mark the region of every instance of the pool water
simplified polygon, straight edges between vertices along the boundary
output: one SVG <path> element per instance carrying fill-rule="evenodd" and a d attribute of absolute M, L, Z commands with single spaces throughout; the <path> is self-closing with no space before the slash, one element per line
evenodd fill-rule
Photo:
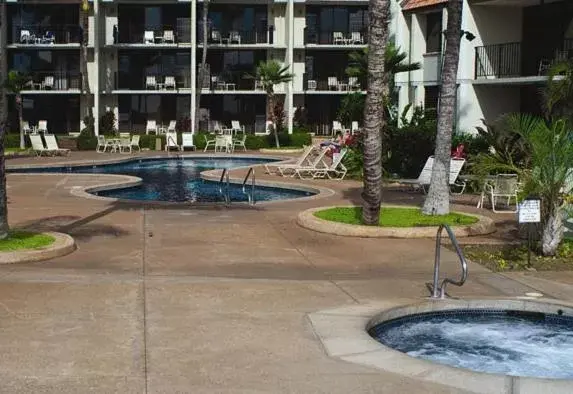
<path fill-rule="evenodd" d="M 481 372 L 494 373 L 516 376 L 567 379 L 573 379 L 573 317 L 548 314 L 503 311 L 463 310 L 446 311 L 407 316 L 379 324 L 370 330 L 370 335 L 383 344 L 417 358 Z"/>
<path fill-rule="evenodd" d="M 116 164 L 94 166 L 64 167 L 36 169 L 14 170 L 10 172 L 55 172 L 88 173 L 99 173 L 118 174 L 135 176 L 142 179 L 142 184 L 137 186 L 96 192 L 93 193 L 102 196 L 123 199 L 145 201 L 191 202 L 218 202 L 224 200 L 219 191 L 219 183 L 200 179 L 200 172 L 215 169 L 245 167 L 262 164 L 274 161 L 269 159 L 247 158 L 236 159 L 228 158 L 223 159 L 201 158 L 186 158 L 184 159 L 157 159 L 137 160 Z M 255 194 L 256 201 L 266 201 L 297 198 L 313 195 L 315 193 L 299 190 L 257 186 Z M 230 191 L 231 200 L 237 202 L 248 201 L 248 195 L 243 193 L 242 185 L 230 184 Z"/>

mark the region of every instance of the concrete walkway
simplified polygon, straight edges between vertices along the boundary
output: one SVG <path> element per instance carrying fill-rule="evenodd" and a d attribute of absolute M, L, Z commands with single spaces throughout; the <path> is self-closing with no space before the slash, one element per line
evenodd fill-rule
<path fill-rule="evenodd" d="M 66 257 L 42 263 L 0 266 L 0 351 L 0 393 L 436 393 L 460 392 L 445 386 L 434 385 L 329 358 L 316 337 L 306 315 L 314 311 L 384 299 L 420 299 L 428 295 L 424 285 L 432 276 L 433 240 L 350 239 L 315 233 L 298 227 L 294 221 L 297 212 L 307 207 L 354 202 L 359 196 L 359 182 L 328 183 L 337 193 L 333 196 L 313 201 L 276 203 L 254 209 L 151 207 L 116 204 L 76 197 L 69 192 L 75 187 L 107 182 L 107 175 L 8 175 L 10 221 L 12 226 L 59 230 L 73 235 L 80 249 Z M 573 300 L 573 274 L 559 273 L 497 275 L 478 265 L 470 264 L 470 279 L 463 288 L 450 288 L 451 294 L 461 297 L 520 295 L 535 289 L 557 298 Z M 443 251 L 443 271 L 453 273 L 459 270 L 454 254 Z M 385 199 L 417 202 L 418 196 L 388 191 Z"/>

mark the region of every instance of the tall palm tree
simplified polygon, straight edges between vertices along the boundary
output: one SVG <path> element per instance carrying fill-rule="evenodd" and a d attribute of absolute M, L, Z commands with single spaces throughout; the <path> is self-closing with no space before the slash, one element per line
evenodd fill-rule
<path fill-rule="evenodd" d="M 198 132 L 199 124 L 200 102 L 202 93 L 202 89 L 205 77 L 207 56 L 208 48 L 208 20 L 209 4 L 209 0 L 203 0 L 202 15 L 202 31 L 203 41 L 202 54 L 201 65 L 199 70 L 198 81 L 199 81 L 197 90 L 196 91 L 196 104 L 194 109 L 195 113 L 195 124 L 191 126 L 193 126 L 193 131 Z M 195 3 L 192 3 L 192 6 L 195 6 Z"/>
<path fill-rule="evenodd" d="M 93 125 L 94 114 L 93 113 L 93 100 L 89 84 L 88 71 L 88 61 L 89 59 L 88 54 L 89 32 L 89 14 L 90 8 L 88 0 L 82 0 L 80 7 L 80 20 L 81 36 L 82 40 L 81 45 L 81 58 L 80 63 L 82 78 L 82 94 L 84 98 L 85 111 L 84 116 L 88 121 L 83 120 L 86 125 Z M 94 25 L 94 32 L 95 30 L 95 23 Z"/>
<path fill-rule="evenodd" d="M 368 48 L 369 54 L 367 64 L 367 77 L 368 93 L 366 98 L 364 114 L 364 166 L 363 173 L 364 183 L 362 196 L 363 200 L 362 220 L 365 225 L 378 225 L 382 198 L 382 130 L 386 122 L 386 118 L 383 107 L 385 98 L 389 94 L 388 77 L 385 61 L 385 54 L 389 36 L 388 26 L 390 15 L 390 0 L 370 0 L 369 7 L 369 44 Z"/>
<path fill-rule="evenodd" d="M 451 148 L 451 143 L 456 112 L 457 78 L 460 48 L 461 38 L 462 0 L 448 0 L 447 7 L 448 18 L 447 23 L 447 29 L 445 33 L 446 43 L 440 87 L 437 123 L 436 145 L 430 186 L 422 210 L 424 214 L 433 215 L 447 215 L 450 211 L 450 200 L 449 179 Z"/>
<path fill-rule="evenodd" d="M 394 75 L 398 73 L 420 70 L 421 64 L 417 62 L 413 63 L 405 63 L 408 56 L 407 52 L 402 52 L 400 47 L 397 47 L 394 43 L 390 42 L 386 47 L 384 55 L 385 68 L 390 75 Z M 367 75 L 368 55 L 368 48 L 365 48 L 361 51 L 357 51 L 349 53 L 349 61 L 350 65 L 346 68 L 346 75 L 366 79 Z"/>
<path fill-rule="evenodd" d="M 8 237 L 9 233 L 6 186 L 4 146 L 8 114 L 6 89 L 3 82 L 8 79 L 8 70 L 6 45 L 7 43 L 7 9 L 5 0 L 0 0 L 0 239 L 4 239 Z"/>
<path fill-rule="evenodd" d="M 257 67 L 255 77 L 261 84 L 263 89 L 266 93 L 267 97 L 268 114 L 273 125 L 273 131 L 275 139 L 276 147 L 280 147 L 278 132 L 276 125 L 275 112 L 275 101 L 274 86 L 280 84 L 289 82 L 293 79 L 294 75 L 288 72 L 290 65 L 283 65 L 275 60 L 269 60 L 261 62 Z"/>
<path fill-rule="evenodd" d="M 6 91 L 14 95 L 15 99 L 15 105 L 18 112 L 19 125 L 20 133 L 20 148 L 23 149 L 25 148 L 25 143 L 23 123 L 22 104 L 22 98 L 21 93 L 25 88 L 31 80 L 29 76 L 21 73 L 15 70 L 9 71 L 6 79 L 3 83 L 4 87 Z"/>

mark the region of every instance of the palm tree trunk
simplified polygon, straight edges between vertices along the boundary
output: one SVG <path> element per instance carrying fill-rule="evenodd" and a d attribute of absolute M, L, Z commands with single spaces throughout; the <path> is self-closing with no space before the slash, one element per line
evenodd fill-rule
<path fill-rule="evenodd" d="M 450 196 L 449 179 L 452 135 L 456 113 L 457 79 L 461 36 L 462 0 L 449 0 L 447 6 L 448 17 L 446 35 L 446 45 L 441 80 L 438 109 L 436 145 L 429 191 L 422 210 L 424 214 L 433 215 L 447 215 L 450 211 Z"/>
<path fill-rule="evenodd" d="M 88 70 L 88 53 L 89 31 L 89 6 L 84 6 L 84 0 L 80 5 L 80 20 L 83 37 L 83 41 L 81 44 L 81 59 L 82 89 L 84 100 L 85 110 L 84 117 L 88 117 L 90 120 L 89 124 L 93 124 L 93 108 L 91 90 L 89 85 Z"/>
<path fill-rule="evenodd" d="M 196 91 L 196 96 L 195 117 L 194 132 L 199 132 L 199 125 L 200 102 L 202 91 L 202 86 L 204 82 L 205 77 L 206 65 L 208 46 L 208 22 L 209 0 L 203 0 L 202 17 L 202 24 L 203 44 L 201 64 L 198 77 L 199 79 L 198 87 Z"/>
<path fill-rule="evenodd" d="M 17 93 L 15 98 L 16 102 L 16 106 L 18 114 L 19 127 L 20 133 L 20 149 L 25 149 L 25 138 L 23 124 L 23 107 L 22 98 L 20 93 Z"/>
<path fill-rule="evenodd" d="M 556 206 L 550 208 L 548 213 L 544 218 L 541 239 L 542 254 L 545 256 L 554 256 L 557 254 L 559 246 L 563 240 L 564 232 L 563 215 L 560 209 Z"/>
<path fill-rule="evenodd" d="M 386 119 L 384 111 L 384 97 L 388 92 L 388 86 L 384 61 L 385 50 L 388 40 L 388 24 L 390 15 L 389 6 L 389 0 L 370 0 L 369 15 L 370 26 L 369 30 L 368 63 L 367 69 L 368 75 L 368 93 L 366 99 L 364 113 L 364 166 L 363 173 L 364 183 L 362 196 L 363 200 L 362 220 L 365 225 L 379 225 L 380 206 L 382 201 L 382 131 L 386 124 Z"/>
<path fill-rule="evenodd" d="M 274 101 L 274 92 L 270 90 L 267 94 L 268 112 L 269 110 L 270 119 L 272 123 L 273 127 L 273 131 L 275 142 L 276 148 L 280 148 L 280 144 L 278 135 L 278 131 L 276 126 L 274 109 L 275 102 Z"/>
<path fill-rule="evenodd" d="M 5 162 L 4 149 L 8 112 L 8 106 L 6 90 L 2 83 L 8 79 L 8 69 L 6 52 L 7 30 L 7 23 L 6 4 L 5 0 L 0 0 L 0 239 L 4 239 L 8 237 L 9 233 L 7 203 L 7 194 L 5 172 Z"/>

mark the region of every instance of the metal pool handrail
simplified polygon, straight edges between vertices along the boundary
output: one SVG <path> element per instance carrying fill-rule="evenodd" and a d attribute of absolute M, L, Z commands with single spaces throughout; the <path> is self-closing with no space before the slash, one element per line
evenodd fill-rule
<path fill-rule="evenodd" d="M 230 185 L 229 174 L 228 169 L 224 168 L 219 181 L 219 192 L 224 198 L 225 203 L 226 207 L 231 205 L 230 190 Z M 225 182 L 225 193 L 223 190 L 224 180 Z"/>
<path fill-rule="evenodd" d="M 461 286 L 465 283 L 468 274 L 467 267 L 467 262 L 453 232 L 449 226 L 445 224 L 443 224 L 438 227 L 436 238 L 436 244 L 434 268 L 433 283 L 432 294 L 431 298 L 445 299 L 445 291 L 447 283 L 450 283 L 457 286 Z M 440 286 L 438 286 L 439 280 L 440 258 L 442 231 L 445 229 L 455 249 L 461 264 L 462 270 L 462 277 L 457 281 L 446 277 L 442 282 Z"/>
<path fill-rule="evenodd" d="M 243 181 L 242 185 L 242 189 L 244 194 L 247 194 L 249 203 L 250 205 L 254 205 L 256 204 L 255 193 L 255 189 L 256 185 L 255 180 L 255 171 L 253 167 L 251 167 L 248 171 Z M 246 184 L 249 178 L 250 176 L 251 178 L 251 193 L 249 194 L 246 190 Z"/>

